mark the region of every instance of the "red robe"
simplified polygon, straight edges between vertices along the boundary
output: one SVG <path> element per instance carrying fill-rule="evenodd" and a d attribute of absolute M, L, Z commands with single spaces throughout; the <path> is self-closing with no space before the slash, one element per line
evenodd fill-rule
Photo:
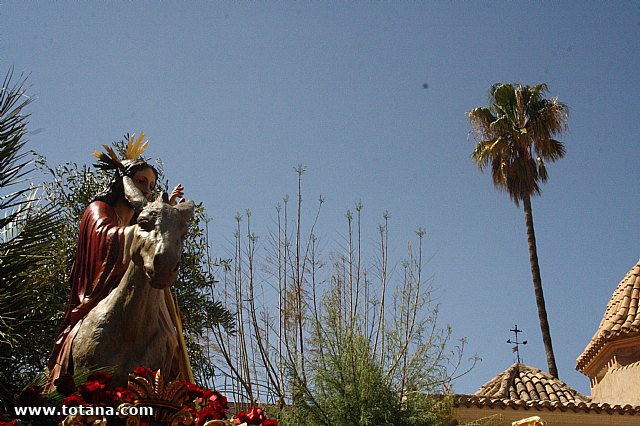
<path fill-rule="evenodd" d="M 68 373 L 73 374 L 73 369 L 71 353 L 73 340 L 81 322 L 89 312 L 119 284 L 128 266 L 123 264 L 124 250 L 124 226 L 120 226 L 114 209 L 106 203 L 101 201 L 94 201 L 88 206 L 83 215 L 80 225 L 78 243 L 75 261 L 71 272 L 70 281 L 71 293 L 53 350 L 47 364 L 50 371 L 50 383 L 62 374 Z"/>

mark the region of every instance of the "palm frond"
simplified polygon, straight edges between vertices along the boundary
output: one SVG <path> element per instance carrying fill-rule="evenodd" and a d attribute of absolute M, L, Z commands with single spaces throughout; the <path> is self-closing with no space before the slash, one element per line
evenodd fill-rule
<path fill-rule="evenodd" d="M 505 108 L 511 108 L 516 103 L 515 90 L 515 85 L 510 83 L 506 84 L 498 84 L 493 86 L 491 93 L 492 100 L 496 106 L 502 109 Z"/>
<path fill-rule="evenodd" d="M 568 113 L 567 107 L 555 98 L 547 99 L 543 97 L 548 91 L 548 86 L 544 83 L 533 86 L 524 86 L 518 83 L 493 84 L 490 91 L 491 102 L 489 108 L 476 108 L 467 113 L 477 142 L 471 157 L 482 171 L 490 166 L 493 183 L 496 187 L 507 192 L 516 204 L 523 199 L 540 193 L 539 183 L 548 180 L 548 175 L 545 162 L 552 162 L 563 157 L 565 153 L 564 145 L 553 137 L 566 130 Z"/>
<path fill-rule="evenodd" d="M 495 137 L 495 139 L 479 142 L 476 146 L 472 154 L 472 158 L 482 172 L 485 169 L 496 160 L 501 161 L 501 159 L 505 157 L 505 152 L 509 150 L 509 143 L 507 139 L 501 136 Z"/>
<path fill-rule="evenodd" d="M 21 338 L 21 325 L 30 318 L 30 313 L 34 302 L 32 288 L 37 285 L 31 273 L 51 256 L 50 247 L 55 237 L 58 222 L 52 214 L 50 206 L 36 206 L 32 203 L 24 205 L 12 215 L 12 221 L 3 227 L 0 236 L 0 250 L 3 254 L 0 264 L 0 317 L 4 320 L 0 327 L 0 334 L 13 337 L 0 340 L 11 345 Z"/>
<path fill-rule="evenodd" d="M 548 178 L 548 174 L 543 159 L 539 156 L 537 157 L 538 171 L 539 175 L 542 182 L 545 182 Z"/>
<path fill-rule="evenodd" d="M 539 142 L 536 146 L 536 151 L 541 158 L 546 161 L 553 162 L 564 157 L 566 150 L 563 143 L 554 139 L 547 139 Z"/>
<path fill-rule="evenodd" d="M 24 151 L 27 133 L 28 115 L 21 110 L 33 100 L 24 93 L 26 78 L 22 77 L 12 84 L 13 70 L 11 68 L 5 77 L 0 93 L 0 211 L 4 216 L 0 223 L 0 343 L 10 347 L 22 338 L 21 324 L 29 319 L 34 310 L 34 304 L 39 302 L 33 298 L 31 290 L 35 284 L 32 274 L 34 267 L 48 255 L 47 247 L 52 239 L 55 223 L 50 207 L 38 205 L 37 194 L 28 188 L 18 188 L 6 193 L 6 189 L 25 183 L 23 178 L 32 171 L 32 161 L 26 159 L 29 152 Z"/>
<path fill-rule="evenodd" d="M 513 132 L 513 122 L 506 116 L 500 116 L 491 123 L 489 127 L 493 134 L 506 135 Z"/>
<path fill-rule="evenodd" d="M 569 110 L 567 105 L 558 101 L 557 97 L 555 97 L 550 100 L 545 102 L 545 106 L 541 112 L 541 121 L 547 123 L 551 136 L 567 131 L 567 123 Z"/>
<path fill-rule="evenodd" d="M 492 157 L 490 151 L 490 149 L 494 141 L 490 140 L 488 141 L 484 141 L 477 143 L 474 150 L 472 154 L 472 159 L 478 166 L 482 170 L 488 166 L 491 161 Z"/>
<path fill-rule="evenodd" d="M 103 147 L 105 150 L 104 154 L 94 149 L 93 156 L 98 158 L 98 162 L 94 164 L 95 167 L 102 170 L 110 170 L 119 169 L 123 167 L 120 159 L 113 149 L 113 148 L 103 143 Z"/>
<path fill-rule="evenodd" d="M 506 172 L 507 166 L 504 161 L 503 157 L 495 157 L 491 162 L 491 174 L 494 186 L 499 190 L 503 191 L 507 191 L 507 177 Z"/>
<path fill-rule="evenodd" d="M 549 91 L 548 86 L 546 83 L 540 83 L 534 86 L 526 86 L 525 88 L 527 93 L 529 93 L 530 97 L 539 99 L 543 96 Z"/>
<path fill-rule="evenodd" d="M 135 138 L 135 134 L 132 135 L 127 144 L 125 155 L 125 159 L 134 160 L 141 156 L 146 149 L 148 145 L 148 140 L 143 143 L 142 142 L 145 136 L 145 133 L 141 132 L 136 142 L 134 142 Z"/>
<path fill-rule="evenodd" d="M 472 125 L 472 129 L 473 135 L 475 140 L 491 139 L 491 125 L 496 119 L 492 113 L 488 108 L 476 108 L 466 113 Z"/>
<path fill-rule="evenodd" d="M 14 69 L 10 69 L 5 78 L 0 93 L 0 188 L 4 188 L 24 182 L 24 177 L 31 171 L 26 167 L 32 162 L 24 160 L 29 153 L 21 151 L 26 143 L 26 128 L 28 115 L 22 114 L 21 110 L 33 100 L 25 94 L 23 88 L 25 84 L 26 78 L 22 77 L 18 82 L 12 85 L 11 80 Z M 19 190 L 15 195 L 5 196 L 0 201 L 0 209 L 11 208 L 14 200 L 19 194 Z"/>

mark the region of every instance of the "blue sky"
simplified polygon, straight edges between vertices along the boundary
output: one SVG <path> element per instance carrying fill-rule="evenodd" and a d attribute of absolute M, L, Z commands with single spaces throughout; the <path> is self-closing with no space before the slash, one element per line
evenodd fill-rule
<path fill-rule="evenodd" d="M 30 74 L 30 92 L 38 96 L 31 106 L 31 147 L 52 163 L 90 163 L 92 150 L 120 138 L 124 133 L 145 131 L 150 141 L 149 156 L 162 157 L 172 184 L 183 182 L 189 197 L 203 202 L 210 216 L 214 255 L 225 256 L 232 236 L 235 212 L 251 208 L 256 232 L 266 234 L 273 227 L 274 207 L 285 194 L 295 194 L 295 165 L 306 165 L 303 189 L 308 210 L 321 193 L 325 196 L 321 236 L 329 247 L 340 243 L 345 231 L 344 213 L 360 200 L 364 203 L 364 234 L 373 241 L 385 210 L 391 213 L 392 246 L 401 252 L 418 227 L 426 228 L 427 268 L 442 310 L 441 320 L 452 325 L 456 337 L 468 337 L 468 355 L 477 352 L 484 362 L 454 385 L 457 392 L 472 392 L 515 361 L 507 340 L 516 322 L 529 342 L 522 352 L 526 364 L 546 369 L 532 288 L 523 214 L 470 161 L 473 144 L 465 111 L 487 104 L 487 91 L 494 82 L 548 83 L 552 94 L 570 107 L 569 130 L 562 138 L 568 148 L 566 158 L 549 167 L 550 180 L 533 204 L 543 284 L 561 379 L 588 394 L 588 379 L 574 370 L 575 360 L 596 330 L 615 286 L 639 258 L 637 149 L 640 132 L 640 2 L 33 2 L 5 1 L 0 4 L 0 67 Z"/>

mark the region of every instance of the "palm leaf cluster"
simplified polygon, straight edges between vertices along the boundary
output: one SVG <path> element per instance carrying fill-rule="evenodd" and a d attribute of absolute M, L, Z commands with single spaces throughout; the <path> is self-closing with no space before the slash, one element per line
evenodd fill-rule
<path fill-rule="evenodd" d="M 29 161 L 25 159 L 29 154 L 22 149 L 26 143 L 26 129 L 28 116 L 21 113 L 22 109 L 30 103 L 32 99 L 25 94 L 23 89 L 25 81 L 23 78 L 11 87 L 12 72 L 10 69 L 4 80 L 0 93 L 0 187 L 3 191 L 0 195 L 0 209 L 4 212 L 12 208 L 19 207 L 23 204 L 22 197 L 30 188 L 24 188 L 10 191 L 25 181 L 25 177 L 28 172 Z M 19 215 L 19 211 L 6 212 L 5 218 L 0 218 L 0 228 L 4 229 L 9 224 Z"/>
<path fill-rule="evenodd" d="M 0 216 L 0 305 L 0 393 L 17 387 L 21 377 L 33 374 L 24 370 L 21 361 L 25 358 L 21 349 L 26 346 L 33 346 L 31 341 L 42 335 L 42 328 L 51 320 L 46 314 L 47 299 L 46 292 L 36 292 L 39 285 L 37 272 L 50 256 L 51 245 L 57 224 L 51 213 L 51 209 L 40 202 L 36 192 L 28 183 L 29 175 L 33 170 L 32 153 L 26 151 L 28 116 L 22 110 L 33 100 L 24 93 L 26 78 L 22 77 L 12 84 L 13 71 L 9 70 L 3 82 L 0 94 Z M 42 352 L 39 357 L 46 356 Z"/>
<path fill-rule="evenodd" d="M 490 90 L 491 104 L 488 108 L 481 107 L 471 110 L 468 114 L 477 144 L 471 156 L 481 170 L 490 169 L 494 185 L 498 188 L 507 192 L 516 205 L 526 197 L 540 194 L 540 183 L 547 181 L 548 175 L 545 163 L 556 161 L 565 155 L 564 145 L 553 137 L 566 130 L 568 107 L 555 98 L 547 99 L 543 97 L 548 91 L 547 84 L 539 84 L 535 86 L 523 86 L 519 83 L 494 84 Z"/>

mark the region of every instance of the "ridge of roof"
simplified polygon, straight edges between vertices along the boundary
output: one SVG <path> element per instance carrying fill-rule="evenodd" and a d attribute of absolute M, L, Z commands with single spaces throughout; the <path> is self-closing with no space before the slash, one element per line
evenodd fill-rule
<path fill-rule="evenodd" d="M 624 277 L 616 287 L 608 304 L 598 329 L 576 362 L 576 369 L 583 372 L 586 367 L 601 351 L 606 343 L 629 337 L 640 336 L 640 312 L 638 308 L 640 300 L 640 259 Z"/>

